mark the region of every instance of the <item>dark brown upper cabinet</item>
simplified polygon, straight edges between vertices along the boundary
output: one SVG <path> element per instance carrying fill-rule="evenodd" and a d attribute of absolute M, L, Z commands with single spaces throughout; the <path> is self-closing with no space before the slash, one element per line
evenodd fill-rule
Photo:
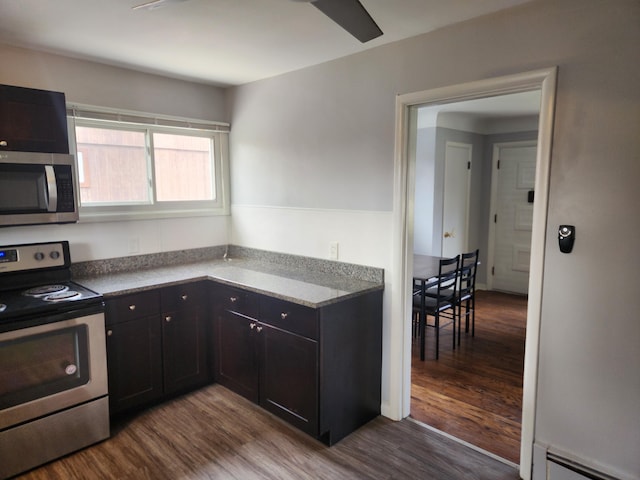
<path fill-rule="evenodd" d="M 13 151 L 69 154 L 65 93 L 6 85 L 0 85 L 0 151 Z"/>

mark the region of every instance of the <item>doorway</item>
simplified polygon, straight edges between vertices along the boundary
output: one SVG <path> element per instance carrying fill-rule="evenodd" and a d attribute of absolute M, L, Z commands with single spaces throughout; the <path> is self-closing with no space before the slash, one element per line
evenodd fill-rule
<path fill-rule="evenodd" d="M 520 475 L 525 479 L 530 479 L 531 471 L 536 392 L 537 350 L 539 336 L 541 299 L 548 191 L 549 162 L 556 75 L 556 69 L 552 68 L 398 96 L 396 104 L 396 153 L 394 193 L 394 236 L 394 264 L 398 266 L 391 277 L 398 287 L 399 295 L 394 295 L 391 306 L 394 316 L 403 319 L 403 336 L 402 340 L 403 368 L 402 405 L 403 416 L 408 416 L 410 409 L 411 304 L 412 266 L 410 259 L 413 253 L 413 218 L 415 210 L 413 195 L 415 188 L 415 162 L 410 158 L 409 125 L 413 121 L 410 114 L 411 107 L 417 105 L 435 105 L 535 90 L 541 90 L 541 98 L 535 188 L 536 192 L 533 215 L 531 262 L 530 268 L 529 299 L 527 310 L 527 328 L 523 382 L 523 401 L 520 467 Z"/>
<path fill-rule="evenodd" d="M 478 277 L 483 289 L 490 288 L 496 273 L 503 273 L 496 289 L 506 292 L 527 294 L 532 204 L 528 200 L 528 192 L 534 188 L 537 135 L 540 105 L 540 90 L 433 106 L 416 105 L 418 119 L 436 119 L 412 124 L 409 138 L 415 141 L 416 180 L 414 226 L 414 253 L 422 254 L 425 249 L 433 255 L 447 257 L 479 249 L 482 271 Z M 427 335 L 427 357 L 420 361 L 414 344 L 411 374 L 411 415 L 413 419 L 514 463 L 518 461 L 520 446 L 520 424 L 526 314 L 526 296 L 507 300 L 509 295 L 478 295 L 475 311 L 479 328 L 476 336 L 465 334 L 457 349 L 450 351 L 450 345 L 436 361 L 431 340 Z M 425 210 L 440 203 L 442 199 L 441 251 L 434 247 L 422 233 L 428 229 L 418 226 L 425 221 Z M 435 192 L 432 203 L 422 201 L 422 189 Z M 450 338 L 453 329 L 447 328 L 440 334 Z M 495 268 L 493 258 L 501 260 L 500 269 Z M 530 141 L 506 141 L 530 137 Z M 424 168 L 423 164 L 435 164 L 433 169 Z M 500 255 L 488 255 L 495 248 Z M 498 351 L 502 361 L 495 361 Z"/>

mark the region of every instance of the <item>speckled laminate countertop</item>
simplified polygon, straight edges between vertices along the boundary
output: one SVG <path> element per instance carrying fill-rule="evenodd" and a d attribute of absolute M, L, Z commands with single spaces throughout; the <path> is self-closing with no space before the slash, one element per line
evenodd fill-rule
<path fill-rule="evenodd" d="M 179 265 L 165 266 L 129 271 L 74 277 L 73 279 L 84 286 L 102 294 L 105 298 L 194 281 L 203 280 L 210 280 L 278 298 L 313 308 L 321 307 L 369 292 L 383 290 L 385 283 L 361 280 L 348 275 L 337 275 L 247 258 L 227 260 L 205 260 Z"/>

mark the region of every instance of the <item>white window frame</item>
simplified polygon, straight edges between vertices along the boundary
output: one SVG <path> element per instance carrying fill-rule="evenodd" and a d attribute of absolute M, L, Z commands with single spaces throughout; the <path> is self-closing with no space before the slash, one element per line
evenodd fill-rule
<path fill-rule="evenodd" d="M 229 124 L 221 122 L 211 122 L 186 118 L 151 114 L 141 112 L 120 110 L 77 104 L 67 104 L 67 114 L 70 152 L 76 157 L 76 189 L 79 208 L 79 222 L 119 221 L 177 217 L 229 215 L 229 165 L 228 140 Z M 216 194 L 214 200 L 196 201 L 156 201 L 155 170 L 153 162 L 148 166 L 152 192 L 150 203 L 142 203 L 98 205 L 82 205 L 80 201 L 79 188 L 79 169 L 75 129 L 76 125 L 89 127 L 118 128 L 129 130 L 146 130 L 148 148 L 152 148 L 151 137 L 153 133 L 164 133 L 207 137 L 212 139 L 214 160 L 213 164 L 214 186 Z"/>

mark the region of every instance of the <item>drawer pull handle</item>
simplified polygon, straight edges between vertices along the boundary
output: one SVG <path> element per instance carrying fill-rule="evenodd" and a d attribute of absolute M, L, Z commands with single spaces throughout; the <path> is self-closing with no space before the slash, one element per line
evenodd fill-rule
<path fill-rule="evenodd" d="M 187 294 L 183 294 L 182 296 L 181 294 L 181 298 L 184 302 L 185 301 L 188 299 L 188 295 Z"/>
<path fill-rule="evenodd" d="M 282 312 L 281 315 L 280 314 L 282 320 L 284 320 L 288 317 L 288 313 L 286 312 Z"/>
<path fill-rule="evenodd" d="M 7 141 L 3 140 L 1 141 L 0 142 L 0 146 L 7 147 L 5 146 L 9 146 L 8 145 Z"/>
<path fill-rule="evenodd" d="M 230 296 L 230 300 L 233 304 L 234 303 L 239 299 L 237 297 L 233 296 L 231 298 Z"/>
<path fill-rule="evenodd" d="M 171 316 L 167 316 L 166 315 L 165 320 L 167 323 L 170 322 L 171 322 L 172 318 Z"/>
<path fill-rule="evenodd" d="M 113 335 L 113 331 L 111 329 L 107 331 L 107 336 L 111 336 Z"/>
<path fill-rule="evenodd" d="M 136 305 L 134 304 L 132 304 L 128 306 L 129 310 L 134 311 L 136 309 Z"/>

